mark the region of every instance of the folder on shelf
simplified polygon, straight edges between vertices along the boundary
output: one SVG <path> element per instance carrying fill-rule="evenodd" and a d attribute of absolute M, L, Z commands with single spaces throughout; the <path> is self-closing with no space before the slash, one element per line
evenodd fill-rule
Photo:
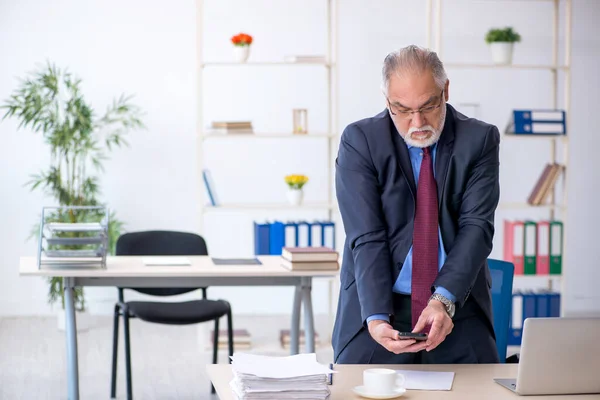
<path fill-rule="evenodd" d="M 521 341 L 522 330 L 523 322 L 523 297 L 521 291 L 514 291 L 512 298 L 512 302 L 511 317 L 509 320 L 509 334 L 507 342 L 508 345 L 520 345 Z"/>
<path fill-rule="evenodd" d="M 548 294 L 548 303 L 549 309 L 548 311 L 549 317 L 559 317 L 561 316 L 560 309 L 561 301 L 561 297 L 560 293 L 554 292 L 552 292 Z"/>
<path fill-rule="evenodd" d="M 269 255 L 281 255 L 281 250 L 285 245 L 285 224 L 279 221 L 276 221 L 271 224 L 269 234 L 270 232 L 269 245 Z"/>
<path fill-rule="evenodd" d="M 536 311 L 535 316 L 539 318 L 550 317 L 550 294 L 548 290 L 543 289 L 538 291 L 535 295 L 536 301 Z"/>
<path fill-rule="evenodd" d="M 550 241 L 550 226 L 549 221 L 539 221 L 537 224 L 537 243 L 536 270 L 536 274 L 541 275 L 549 275 L 549 263 Z"/>
<path fill-rule="evenodd" d="M 268 255 L 269 253 L 270 227 L 270 223 L 258 223 L 254 222 L 254 249 L 255 255 Z"/>
<path fill-rule="evenodd" d="M 524 225 L 523 221 L 514 221 L 504 220 L 504 251 L 503 257 L 505 261 L 513 262 L 515 269 L 515 275 L 522 275 L 524 272 Z"/>
<path fill-rule="evenodd" d="M 320 247 L 324 245 L 322 245 L 323 239 L 323 235 L 322 228 L 319 223 L 315 222 L 314 222 L 310 224 L 310 229 L 309 246 L 314 247 Z"/>
<path fill-rule="evenodd" d="M 566 115 L 564 110 L 513 110 L 512 118 L 507 129 L 507 133 L 522 135 L 566 135 Z"/>
<path fill-rule="evenodd" d="M 560 221 L 554 220 L 550 222 L 550 238 L 549 271 L 551 275 L 560 275 L 562 272 L 562 260 L 563 238 L 563 223 Z"/>
<path fill-rule="evenodd" d="M 528 220 L 524 222 L 524 239 L 523 246 L 524 252 L 523 256 L 524 264 L 524 275 L 536 275 L 536 258 L 537 236 L 537 226 L 536 222 Z"/>
<path fill-rule="evenodd" d="M 218 202 L 214 186 L 214 182 L 212 176 L 212 175 L 208 169 L 203 169 L 203 178 L 208 197 L 211 205 L 214 206 L 218 205 Z"/>
<path fill-rule="evenodd" d="M 300 221 L 297 223 L 298 229 L 297 233 L 298 241 L 297 246 L 302 247 L 306 247 L 310 246 L 311 240 L 311 224 L 306 221 Z"/>
<path fill-rule="evenodd" d="M 284 246 L 299 246 L 298 228 L 298 224 L 293 222 L 289 222 L 284 225 Z"/>
<path fill-rule="evenodd" d="M 319 223 L 321 227 L 321 246 L 332 248 L 336 247 L 335 246 L 335 226 L 333 222 L 329 221 L 324 221 Z"/>
<path fill-rule="evenodd" d="M 279 221 L 275 221 L 270 223 L 260 223 L 254 222 L 254 235 L 255 241 L 254 245 L 255 255 L 281 255 L 283 247 L 317 247 L 326 246 L 331 248 L 335 248 L 335 223 L 332 221 L 317 221 L 313 222 L 299 221 L 300 222 L 292 221 L 285 222 Z"/>

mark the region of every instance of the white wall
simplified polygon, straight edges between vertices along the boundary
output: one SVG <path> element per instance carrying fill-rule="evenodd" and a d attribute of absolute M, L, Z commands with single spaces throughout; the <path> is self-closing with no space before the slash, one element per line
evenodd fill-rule
<path fill-rule="evenodd" d="M 195 2 L 119 1 L 87 2 L 85 6 L 76 1 L 30 2 L 0 2 L 0 99 L 5 99 L 16 86 L 16 78 L 47 58 L 82 76 L 86 96 L 101 111 L 115 95 L 124 92 L 136 94 L 135 100 L 146 112 L 147 131 L 130 134 L 131 147 L 115 151 L 102 179 L 104 197 L 126 223 L 127 230 L 156 229 L 199 230 L 199 211 L 204 189 L 197 173 L 196 132 L 196 57 Z M 591 117 L 600 83 L 594 68 L 600 60 L 599 28 L 594 23 L 600 15 L 600 4 L 591 0 L 574 2 L 572 118 L 567 254 L 565 262 L 565 309 L 590 312 L 600 308 L 593 286 L 600 276 L 594 264 L 593 237 L 600 218 L 592 200 L 598 196 L 598 158 L 592 155 L 600 141 L 593 130 Z M 410 43 L 425 44 L 425 1 L 410 2 L 342 0 L 340 7 L 339 112 L 338 133 L 351 121 L 379 112 L 385 106 L 379 91 L 380 62 L 388 51 Z M 292 107 L 308 107 L 310 129 L 323 132 L 327 129 L 325 69 L 312 67 L 265 67 L 207 68 L 202 92 L 205 109 L 204 125 L 217 118 L 252 118 L 256 130 L 283 133 L 289 131 Z M 34 243 L 24 241 L 41 207 L 53 201 L 23 187 L 29 174 L 47 166 L 47 151 L 39 135 L 15 130 L 17 124 L 10 119 L 0 124 L 0 134 L 6 144 L 0 148 L 0 180 L 5 195 L 0 199 L 0 219 L 5 227 L 0 234 L 0 273 L 5 284 L 0 294 L 0 315 L 47 313 L 44 281 L 17 277 L 18 256 L 34 254 Z M 204 142 L 204 161 L 213 173 L 221 202 L 285 202 L 282 175 L 293 172 L 305 173 L 312 178 L 306 189 L 307 202 L 327 201 L 326 151 L 325 140 L 270 139 L 213 139 Z M 255 36 L 250 61 L 275 61 L 288 54 L 325 53 L 325 2 L 253 1 L 251 6 L 242 1 L 205 1 L 205 57 L 207 61 L 229 60 L 229 36 L 243 30 Z M 551 2 L 479 2 L 472 0 L 444 2 L 443 59 L 448 62 L 488 62 L 490 56 L 482 38 L 489 26 L 513 25 L 524 37 L 516 49 L 514 63 L 549 63 L 551 59 Z M 479 103 L 479 117 L 503 128 L 512 107 L 551 107 L 550 72 L 522 70 L 473 71 L 448 68 L 451 104 Z M 326 217 L 325 210 L 294 212 L 259 210 L 248 213 L 216 211 L 205 214 L 204 229 L 212 256 L 247 256 L 252 254 L 251 222 L 268 218 L 310 219 Z M 502 201 L 523 202 L 547 159 L 549 144 L 543 141 L 519 142 L 507 140 L 502 142 Z M 292 288 L 211 288 L 211 295 L 230 299 L 237 313 L 288 313 L 291 307 Z M 114 298 L 113 289 L 88 290 L 92 312 L 107 312 Z M 327 312 L 327 283 L 316 281 L 314 303 L 316 313 Z M 525 211 L 498 211 L 498 219 L 533 215 Z M 493 256 L 500 257 L 502 230 L 498 230 Z M 533 217 L 546 218 L 548 213 L 540 211 Z"/>

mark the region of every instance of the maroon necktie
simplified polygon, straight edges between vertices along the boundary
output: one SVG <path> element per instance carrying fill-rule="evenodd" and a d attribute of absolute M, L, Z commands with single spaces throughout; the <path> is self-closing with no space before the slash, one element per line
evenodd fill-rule
<path fill-rule="evenodd" d="M 412 326 L 414 327 L 421 313 L 426 306 L 431 294 L 431 287 L 438 273 L 438 208 L 436 183 L 434 178 L 432 156 L 429 148 L 423 148 L 423 156 L 418 181 L 416 201 L 416 213 L 414 222 L 412 266 L 411 297 Z M 424 331 L 428 332 L 429 327 Z"/>

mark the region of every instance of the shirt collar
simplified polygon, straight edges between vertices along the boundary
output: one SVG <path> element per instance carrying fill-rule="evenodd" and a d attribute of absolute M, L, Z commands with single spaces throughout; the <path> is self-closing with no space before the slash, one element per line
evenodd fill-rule
<path fill-rule="evenodd" d="M 432 151 L 436 148 L 438 142 L 437 141 L 432 145 L 430 147 Z M 416 147 L 414 146 L 413 146 L 405 142 L 406 145 L 409 150 Z"/>

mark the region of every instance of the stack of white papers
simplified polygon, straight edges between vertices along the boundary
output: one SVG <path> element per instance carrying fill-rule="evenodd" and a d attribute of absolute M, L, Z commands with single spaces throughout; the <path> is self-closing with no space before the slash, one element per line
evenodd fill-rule
<path fill-rule="evenodd" d="M 276 357 L 238 353 L 232 357 L 232 367 L 234 378 L 230 383 L 231 388 L 239 400 L 267 399 L 305 399 L 324 400 L 328 398 L 330 394 L 328 383 L 328 375 L 334 372 L 327 367 L 317 362 L 315 353 L 282 357 Z"/>

